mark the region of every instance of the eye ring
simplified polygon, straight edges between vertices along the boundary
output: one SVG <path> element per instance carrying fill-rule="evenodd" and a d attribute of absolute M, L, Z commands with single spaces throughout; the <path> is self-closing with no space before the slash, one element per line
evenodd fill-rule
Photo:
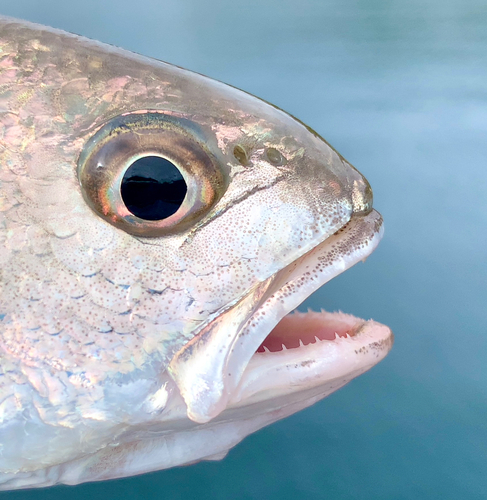
<path fill-rule="evenodd" d="M 176 233 L 187 229 L 209 212 L 222 196 L 228 185 L 228 176 L 208 146 L 208 140 L 201 129 L 190 120 L 155 111 L 140 111 L 117 116 L 102 126 L 87 142 L 78 162 L 78 177 L 84 199 L 94 212 L 108 222 L 130 234 L 138 236 L 155 237 Z M 159 219 L 145 219 L 136 215 L 129 210 L 122 195 L 122 186 L 127 172 L 137 161 L 149 157 L 161 158 L 174 166 L 178 170 L 186 185 L 186 193 L 179 207 L 173 214 Z"/>

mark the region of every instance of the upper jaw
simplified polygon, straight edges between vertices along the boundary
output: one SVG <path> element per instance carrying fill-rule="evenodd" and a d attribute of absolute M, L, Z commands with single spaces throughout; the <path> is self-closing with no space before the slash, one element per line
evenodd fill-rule
<path fill-rule="evenodd" d="M 259 355 L 256 351 L 264 339 L 283 317 L 321 286 L 372 253 L 383 236 L 382 218 L 378 212 L 372 209 L 369 213 L 353 215 L 350 221 L 332 236 L 265 281 L 258 284 L 244 297 L 208 323 L 206 327 L 172 362 L 169 369 L 186 403 L 189 417 L 196 422 L 204 423 L 214 418 L 231 403 L 236 404 L 252 395 L 251 387 L 245 381 Z M 296 349 L 297 360 L 304 352 Z M 226 335 L 225 331 L 238 333 Z M 254 385 L 256 392 L 263 392 Z M 195 378 L 194 373 L 203 374 Z M 216 356 L 217 352 L 225 355 Z"/>

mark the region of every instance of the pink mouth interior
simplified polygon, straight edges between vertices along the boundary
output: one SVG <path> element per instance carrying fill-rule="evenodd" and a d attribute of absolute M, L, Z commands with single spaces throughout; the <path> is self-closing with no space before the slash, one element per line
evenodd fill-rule
<path fill-rule="evenodd" d="M 306 313 L 296 313 L 287 315 L 281 320 L 264 340 L 257 350 L 257 352 L 265 352 L 264 346 L 271 352 L 275 352 L 283 350 L 283 344 L 287 349 L 291 349 L 300 347 L 300 341 L 305 345 L 317 342 L 316 337 L 321 341 L 327 340 L 331 341 L 335 340 L 336 336 L 343 337 L 348 335 L 353 336 L 364 321 L 349 315 L 341 313 L 317 312 L 310 312 Z"/>

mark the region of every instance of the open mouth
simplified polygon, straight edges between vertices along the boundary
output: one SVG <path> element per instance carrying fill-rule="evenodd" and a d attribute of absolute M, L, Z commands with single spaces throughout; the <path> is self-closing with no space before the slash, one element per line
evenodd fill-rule
<path fill-rule="evenodd" d="M 320 312 L 309 311 L 306 313 L 295 312 L 284 317 L 265 339 L 256 351 L 261 353 L 268 352 L 276 352 L 303 347 L 318 342 L 328 341 L 332 342 L 340 338 L 350 338 L 355 336 L 359 331 L 364 322 L 353 316 L 340 313 L 330 313 L 323 310 Z"/>
<path fill-rule="evenodd" d="M 171 362 L 172 374 L 187 405 L 190 419 L 202 423 L 214 418 L 229 406 L 249 404 L 258 400 L 272 399 L 282 395 L 316 392 L 323 397 L 374 365 L 386 355 L 392 345 L 392 333 L 387 327 L 373 321 L 367 321 L 342 313 L 314 312 L 289 314 L 317 289 L 358 262 L 367 258 L 374 250 L 383 236 L 382 216 L 373 210 L 366 214 L 356 214 L 340 230 L 267 280 L 258 284 L 237 303 L 222 312 L 205 327 Z"/>
<path fill-rule="evenodd" d="M 308 391 L 316 388 L 322 398 L 373 366 L 386 356 L 392 346 L 393 335 L 389 328 L 372 320 L 367 321 L 341 312 L 314 311 L 288 313 L 316 290 L 331 279 L 367 257 L 374 251 L 383 235 L 382 217 L 374 210 L 367 215 L 354 217 L 334 235 L 282 271 L 288 275 L 278 284 L 278 290 L 260 306 L 244 327 L 243 332 L 257 337 L 259 331 L 270 331 L 257 348 L 243 372 L 238 385 L 231 388 L 231 403 L 235 404 L 263 399 L 293 392 Z M 228 366 L 232 366 L 230 357 Z"/>

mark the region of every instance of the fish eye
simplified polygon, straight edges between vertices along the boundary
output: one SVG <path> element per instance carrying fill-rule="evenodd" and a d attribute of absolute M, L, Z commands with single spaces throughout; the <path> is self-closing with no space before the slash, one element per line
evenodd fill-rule
<path fill-rule="evenodd" d="M 87 142 L 78 160 L 78 176 L 84 198 L 90 207 L 103 219 L 130 234 L 149 237 L 156 237 L 185 230 L 208 213 L 222 196 L 228 184 L 228 177 L 211 151 L 202 131 L 190 120 L 154 111 L 128 113 L 114 118 L 102 126 Z"/>

